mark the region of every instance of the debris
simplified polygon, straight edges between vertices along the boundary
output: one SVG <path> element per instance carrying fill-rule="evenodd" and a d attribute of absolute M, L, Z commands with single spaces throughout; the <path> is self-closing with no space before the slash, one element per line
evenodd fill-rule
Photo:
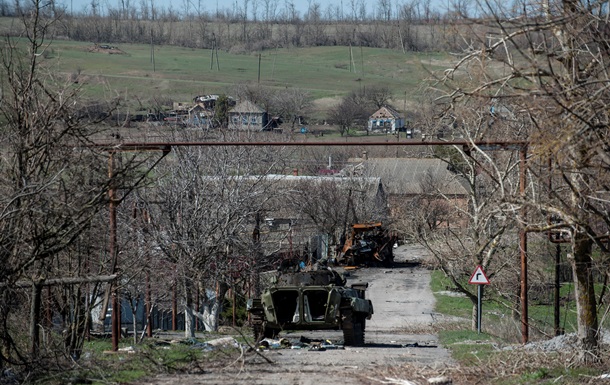
<path fill-rule="evenodd" d="M 416 343 L 404 344 L 402 345 L 403 349 L 405 347 L 410 347 L 429 348 L 436 348 L 437 346 L 438 345 L 427 344 L 429 343 L 423 344 L 419 344 L 418 342 L 414 342 Z"/>
<path fill-rule="evenodd" d="M 343 244 L 336 258 L 337 262 L 342 265 L 356 266 L 363 265 L 375 265 L 382 264 L 389 267 L 392 266 L 394 258 L 393 251 L 393 246 L 395 242 L 395 236 L 390 234 L 383 226 L 381 222 L 375 222 L 371 223 L 353 223 L 350 233 L 345 235 Z"/>
<path fill-rule="evenodd" d="M 428 383 L 430 384 L 441 385 L 447 385 L 452 384 L 452 380 L 448 377 L 444 376 L 439 376 L 441 377 L 435 377 L 428 379 Z"/>
<path fill-rule="evenodd" d="M 134 347 L 132 346 L 126 346 L 128 347 L 119 348 L 118 351 L 122 352 L 126 352 L 130 354 L 132 354 L 136 352 Z"/>
<path fill-rule="evenodd" d="M 287 348 L 292 346 L 291 342 L 286 338 L 282 338 L 278 340 L 270 339 L 271 338 L 266 338 L 258 342 L 258 344 L 259 348 L 266 349 L 274 349 Z"/>
<path fill-rule="evenodd" d="M 220 338 L 204 342 L 205 345 L 208 345 L 214 347 L 239 347 L 239 344 L 235 338 L 231 337 L 222 337 L 224 338 Z"/>
<path fill-rule="evenodd" d="M 344 349 L 344 346 L 340 345 L 330 344 L 321 344 L 320 346 L 324 348 L 324 349 L 331 350 L 340 350 Z"/>
<path fill-rule="evenodd" d="M 379 381 L 383 384 L 387 384 L 406 385 L 417 385 L 416 383 L 408 380 L 406 380 L 395 378 L 386 377 L 383 381 Z"/>

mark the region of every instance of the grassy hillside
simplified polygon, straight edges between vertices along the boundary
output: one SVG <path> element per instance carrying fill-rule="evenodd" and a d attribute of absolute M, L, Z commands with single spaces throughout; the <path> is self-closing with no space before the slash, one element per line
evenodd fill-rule
<path fill-rule="evenodd" d="M 229 93 L 233 84 L 246 82 L 259 83 L 259 54 L 234 54 L 220 51 L 212 60 L 212 51 L 171 46 L 155 46 L 154 55 L 155 60 L 154 69 L 151 57 L 151 47 L 147 45 L 120 45 L 121 54 L 110 54 L 108 50 L 91 50 L 93 44 L 65 41 L 54 41 L 44 54 L 44 63 L 55 71 L 66 75 L 66 79 L 75 79 L 77 74 L 81 75 L 79 83 L 83 88 L 87 97 L 100 98 L 118 93 L 130 100 L 137 98 L 143 102 L 154 96 L 180 101 L 190 101 L 195 95 L 225 92 Z M 394 93 L 396 99 L 410 104 L 418 100 L 422 82 L 433 71 L 444 68 L 446 56 L 442 54 L 417 54 L 377 48 L 353 48 L 350 61 L 350 47 L 316 47 L 297 49 L 281 49 L 262 52 L 260 56 L 260 84 L 272 87 L 296 87 L 308 90 L 315 99 L 336 98 L 356 89 L 373 85 L 389 87 Z"/>

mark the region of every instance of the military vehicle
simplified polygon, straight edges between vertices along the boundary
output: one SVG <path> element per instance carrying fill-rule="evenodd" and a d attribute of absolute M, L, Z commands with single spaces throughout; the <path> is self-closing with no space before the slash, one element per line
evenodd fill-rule
<path fill-rule="evenodd" d="M 371 266 L 380 265 L 391 267 L 394 261 L 393 246 L 396 242 L 396 237 L 389 234 L 383 227 L 381 222 L 375 222 L 373 223 L 359 223 L 353 224 L 350 232 L 345 239 L 336 257 L 336 262 L 341 265 L 366 265 Z"/>
<path fill-rule="evenodd" d="M 329 267 L 313 271 L 285 272 L 272 272 L 268 275 L 269 285 L 264 289 L 260 298 L 253 298 L 248 300 L 247 309 L 250 315 L 255 339 L 257 342 L 265 338 L 275 338 L 281 330 L 343 330 L 344 345 L 351 346 L 360 346 L 364 344 L 365 322 L 373 315 L 373 306 L 370 300 L 365 298 L 365 293 L 368 283 L 351 284 L 350 288 L 346 286 L 346 279 Z"/>

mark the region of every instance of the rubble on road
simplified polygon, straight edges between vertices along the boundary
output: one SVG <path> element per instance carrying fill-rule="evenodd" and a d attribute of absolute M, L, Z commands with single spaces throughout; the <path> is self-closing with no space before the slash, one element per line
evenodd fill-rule
<path fill-rule="evenodd" d="M 302 349 L 312 351 L 341 350 L 346 349 L 342 341 L 338 341 L 334 342 L 330 340 L 316 339 L 312 339 L 301 335 L 300 338 L 285 338 L 276 339 L 266 338 L 260 341 L 256 345 L 257 351 L 281 349 Z M 398 343 L 397 341 L 391 341 L 395 347 L 402 348 L 438 348 L 439 345 L 429 342 Z M 371 345 L 371 347 L 375 347 L 375 345 Z"/>
<path fill-rule="evenodd" d="M 307 349 L 311 351 L 320 351 L 331 350 L 344 349 L 343 344 L 337 344 L 329 340 L 320 340 L 312 339 L 302 336 L 298 340 L 293 338 L 294 339 L 283 338 L 277 339 L 265 338 L 257 343 L 257 350 L 259 351 L 269 349 Z"/>
<path fill-rule="evenodd" d="M 169 342 L 172 344 L 182 344 L 190 346 L 194 348 L 201 349 L 205 351 L 210 351 L 219 349 L 230 348 L 236 348 L 241 349 L 242 345 L 233 337 L 224 337 L 205 341 L 199 341 L 195 338 L 191 338 L 178 340 L 173 340 Z"/>

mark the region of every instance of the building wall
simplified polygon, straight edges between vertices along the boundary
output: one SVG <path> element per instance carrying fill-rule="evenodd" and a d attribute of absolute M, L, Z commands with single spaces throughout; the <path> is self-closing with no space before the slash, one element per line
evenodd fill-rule
<path fill-rule="evenodd" d="M 229 116 L 229 128 L 234 129 L 246 130 L 261 131 L 267 125 L 266 118 L 266 114 L 254 113 L 231 113 Z"/>

